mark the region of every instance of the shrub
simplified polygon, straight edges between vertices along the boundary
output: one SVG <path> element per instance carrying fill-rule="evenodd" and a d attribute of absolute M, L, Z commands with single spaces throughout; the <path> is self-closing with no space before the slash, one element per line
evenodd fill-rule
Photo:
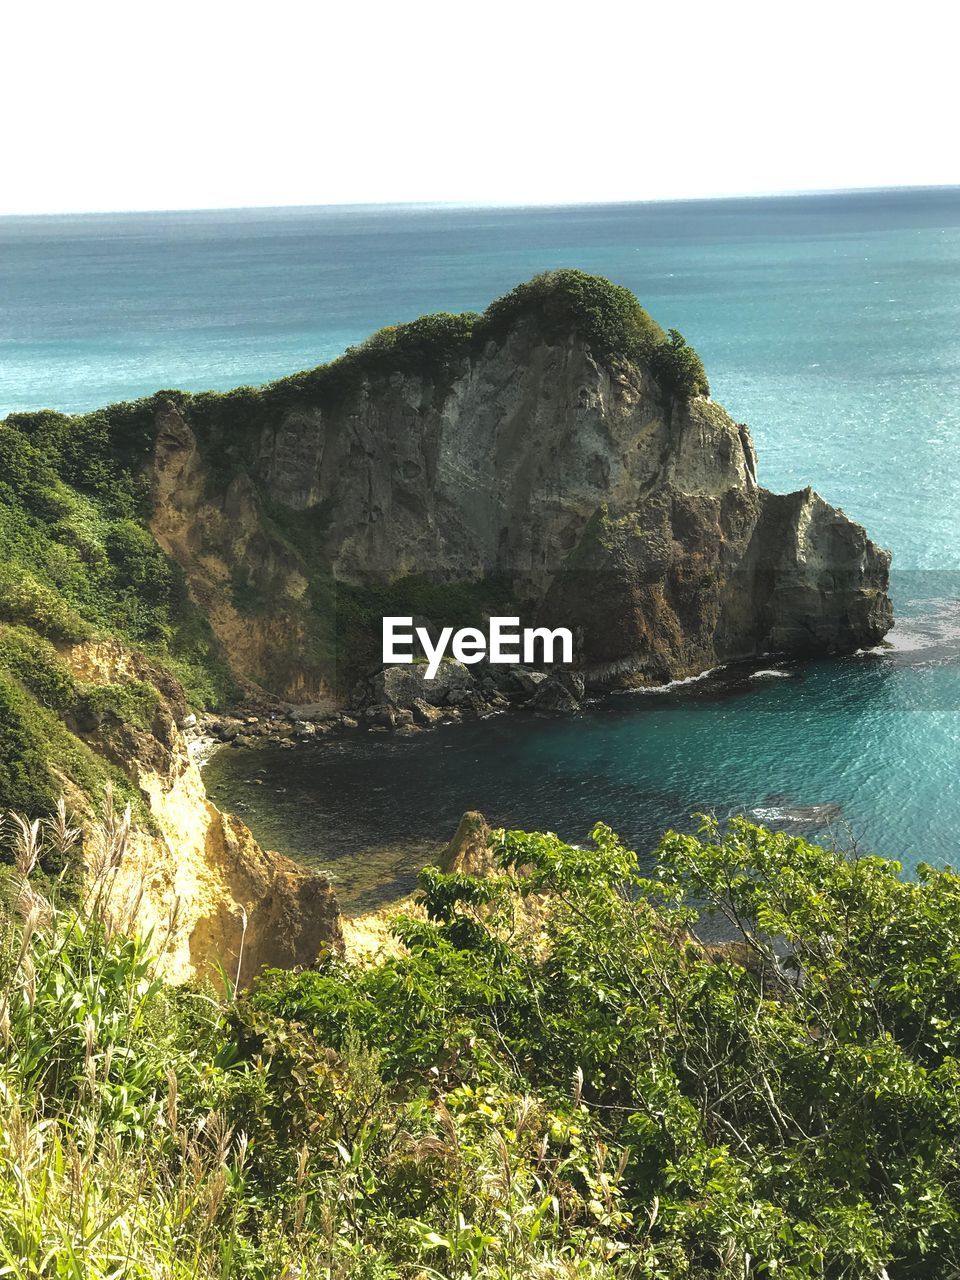
<path fill-rule="evenodd" d="M 165 556 L 145 524 L 148 505 L 143 482 L 135 472 L 152 440 L 154 404 L 142 401 L 75 418 L 50 412 L 11 415 L 0 427 L 0 620 L 30 626 L 43 637 L 72 644 L 105 633 L 148 649 L 154 657 L 178 670 L 187 682 L 188 695 L 201 705 L 220 704 L 232 694 L 232 681 L 209 626 L 189 597 L 182 571 Z"/>
<path fill-rule="evenodd" d="M 491 304 L 476 327 L 479 335 L 501 337 L 521 318 L 532 318 L 547 338 L 558 340 L 575 332 L 589 344 L 595 356 L 602 360 L 618 357 L 636 361 L 647 360 L 663 336 L 663 331 L 641 306 L 631 291 L 604 278 L 577 270 L 564 269 L 544 273 L 516 287 L 509 293 Z"/>
<path fill-rule="evenodd" d="M 671 329 L 667 338 L 655 347 L 650 357 L 651 371 L 663 389 L 672 395 L 684 399 L 701 395 L 709 395 L 709 384 L 702 361 L 696 351 L 688 345 L 682 335 L 675 329 Z"/>
<path fill-rule="evenodd" d="M 77 695 L 77 687 L 71 673 L 51 643 L 27 627 L 5 627 L 0 624 L 0 669 L 5 669 L 30 691 L 44 707 L 63 712 L 72 705 Z"/>
<path fill-rule="evenodd" d="M 423 376 L 445 369 L 469 352 L 471 339 L 478 317 L 476 313 L 439 313 L 421 317 L 411 322 L 381 329 L 356 348 L 351 348 L 341 359 L 345 365 L 356 364 L 367 377 L 396 372 L 405 372 Z"/>
<path fill-rule="evenodd" d="M 107 715 L 145 730 L 150 728 L 161 705 L 161 698 L 155 687 L 143 681 L 132 680 L 121 684 L 81 684 L 77 686 L 75 702 L 71 708 L 75 716 L 98 723 Z"/>
<path fill-rule="evenodd" d="M 494 832 L 495 873 L 487 878 L 424 872 L 421 912 L 398 923 L 402 952 L 373 966 L 327 956 L 310 972 L 267 974 L 250 994 L 167 988 L 152 956 L 161 939 L 136 938 L 136 919 L 111 891 L 131 820 L 106 804 L 104 821 L 87 834 L 87 890 L 69 906 L 38 880 L 38 866 L 74 857 L 80 837 L 62 807 L 46 825 L 16 818 L 8 828 L 7 913 L 0 912 L 0 1267 L 10 1276 L 63 1275 L 264 1280 L 295 1274 L 329 1277 L 592 1277 L 596 1280 L 784 1276 L 799 1280 L 945 1276 L 957 1267 L 960 1001 L 960 879 L 925 867 L 911 883 L 887 860 L 846 856 L 739 821 L 663 838 L 654 875 L 602 825 L 587 849 L 569 846 L 550 833 Z M 695 932 L 707 912 L 725 918 L 730 942 L 703 946 Z"/>
<path fill-rule="evenodd" d="M 29 625 L 43 637 L 73 643 L 84 640 L 92 634 L 92 627 L 55 590 L 39 581 L 28 571 L 20 566 L 8 564 L 0 567 L 0 620 Z"/>
<path fill-rule="evenodd" d="M 433 1074 L 440 1090 L 517 1088 L 538 1099 L 575 1097 L 550 1144 L 562 1164 L 563 1134 L 575 1126 L 586 1144 L 598 1136 L 618 1159 L 619 1177 L 593 1207 L 605 1224 L 605 1243 L 636 1274 L 743 1275 L 746 1257 L 752 1273 L 810 1277 L 938 1274 L 955 1267 L 960 1205 L 953 1173 L 960 1151 L 960 1114 L 956 1102 L 959 996 L 952 958 L 960 944 L 960 882 L 953 873 L 922 869 L 917 883 L 902 881 L 898 865 L 878 858 L 850 858 L 736 820 L 725 830 L 708 823 L 699 838 L 669 834 L 658 849 L 658 874 L 644 878 L 635 855 L 601 825 L 585 851 L 552 836 L 497 832 L 493 849 L 504 874 L 490 881 L 426 871 L 421 880 L 427 917 L 399 925 L 408 953 L 375 969 L 271 977 L 252 998 L 255 1008 L 309 1027 L 323 1044 L 341 1045 L 345 1027 L 356 1027 L 365 1043 L 377 1046 L 394 1088 L 411 1089 Z M 706 949 L 691 933 L 706 910 L 724 915 L 732 943 Z"/>

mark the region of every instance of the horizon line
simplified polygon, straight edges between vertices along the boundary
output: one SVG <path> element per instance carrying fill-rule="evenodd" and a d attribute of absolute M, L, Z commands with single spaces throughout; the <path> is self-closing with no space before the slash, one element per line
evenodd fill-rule
<path fill-rule="evenodd" d="M 810 196 L 881 194 L 896 192 L 960 192 L 960 183 L 930 183 L 749 191 L 715 194 L 652 197 L 635 199 L 491 201 L 451 200 L 395 201 L 347 201 L 322 203 L 257 204 L 180 206 L 127 209 L 87 209 L 0 213 L 0 219 L 25 218 L 67 218 L 165 215 L 169 214 L 271 212 L 318 210 L 459 210 L 463 211 L 590 208 L 726 202 L 748 200 L 796 199 Z"/>

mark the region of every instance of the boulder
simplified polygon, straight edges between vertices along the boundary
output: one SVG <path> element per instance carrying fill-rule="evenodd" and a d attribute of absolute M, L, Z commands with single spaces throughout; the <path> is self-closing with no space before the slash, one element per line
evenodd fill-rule
<path fill-rule="evenodd" d="M 511 667 L 510 672 L 518 688 L 527 695 L 534 695 L 539 687 L 548 679 L 547 673 L 539 670 L 521 667 Z"/>
<path fill-rule="evenodd" d="M 384 667 L 373 679 L 370 701 L 396 707 L 411 708 L 415 702 L 420 701 L 436 706 L 456 705 L 477 687 L 469 670 L 464 664 L 452 659 L 443 659 L 432 681 L 426 677 L 427 663 L 416 663 Z"/>
<path fill-rule="evenodd" d="M 579 673 L 566 670 L 560 670 L 550 674 L 544 681 L 540 682 L 529 705 L 539 713 L 553 714 L 572 713 L 579 710 L 585 691 L 584 679 Z"/>
<path fill-rule="evenodd" d="M 477 811 L 467 811 L 463 815 L 452 839 L 440 856 L 440 869 L 447 874 L 456 873 L 475 875 L 484 875 L 493 870 L 494 864 L 489 845 L 490 829 L 483 815 Z"/>
<path fill-rule="evenodd" d="M 445 712 L 418 698 L 413 704 L 411 710 L 416 722 L 424 727 L 431 727 L 443 721 Z"/>

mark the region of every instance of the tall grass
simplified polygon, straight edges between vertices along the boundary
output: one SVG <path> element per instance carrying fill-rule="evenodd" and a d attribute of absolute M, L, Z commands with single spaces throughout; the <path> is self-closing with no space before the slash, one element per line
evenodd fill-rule
<path fill-rule="evenodd" d="M 177 1043 L 178 1020 L 169 1021 L 169 995 L 161 979 L 151 937 L 135 933 L 142 891 L 120 896 L 116 885 L 130 835 L 130 809 L 117 814 L 108 796 L 105 818 L 89 832 L 85 843 L 86 876 L 80 896 L 63 893 L 64 875 L 46 875 L 48 864 L 68 867 L 79 852 L 81 830 L 69 822 L 62 800 L 53 818 L 43 823 L 10 814 L 1 833 L 11 864 L 5 876 L 5 902 L 0 920 L 0 1276 L 102 1278 L 226 1276 L 223 1225 L 228 1190 L 242 1184 L 248 1141 L 232 1132 L 215 1110 L 187 1128 L 178 1115 L 178 1070 L 191 1067 L 185 1049 Z M 209 998 L 194 1000 L 212 1031 L 224 1015 Z"/>
<path fill-rule="evenodd" d="M 173 988 L 162 980 L 163 937 L 138 932 L 141 891 L 119 893 L 120 871 L 130 843 L 130 810 L 118 811 L 108 794 L 103 820 L 82 834 L 62 803 L 46 822 L 7 815 L 0 834 L 0 1278 L 89 1280 L 364 1280 L 437 1280 L 444 1277 L 602 1277 L 620 1274 L 606 1228 L 620 1220 L 617 1160 L 601 1146 L 576 1145 L 563 1161 L 547 1150 L 556 1115 L 535 1098 L 496 1087 L 437 1089 L 432 1082 L 403 1099 L 385 1080 L 376 1055 L 347 1030 L 340 1053 L 324 1047 L 295 1023 L 256 1014 L 232 989 Z M 578 1208 L 570 1180 L 574 1163 L 598 1199 L 597 1230 L 572 1230 Z M 85 869 L 79 893 L 69 872 L 81 862 Z"/>

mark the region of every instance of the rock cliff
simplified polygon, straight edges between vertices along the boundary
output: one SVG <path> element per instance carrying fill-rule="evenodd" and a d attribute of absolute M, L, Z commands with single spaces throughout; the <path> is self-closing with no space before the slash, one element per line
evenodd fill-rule
<path fill-rule="evenodd" d="M 291 701 L 342 700 L 358 659 L 375 657 L 381 613 L 404 606 L 403 584 L 413 584 L 405 605 L 437 624 L 465 625 L 463 584 L 477 588 L 477 608 L 488 607 L 481 585 L 496 583 L 525 619 L 575 626 L 578 665 L 591 683 L 657 682 L 691 674 L 725 661 L 775 652 L 794 656 L 843 652 L 878 643 L 893 622 L 886 588 L 890 556 L 872 543 L 862 528 L 809 490 L 779 497 L 759 487 L 750 432 L 705 395 L 674 386 L 648 348 L 602 350 L 575 307 L 545 324 L 543 308 L 518 308 L 488 336 L 480 322 L 440 360 L 412 360 L 408 351 L 363 363 L 363 349 L 335 390 L 303 383 L 235 405 L 236 430 L 226 403 L 212 410 L 202 397 L 159 401 L 151 472 L 155 496 L 154 534 L 180 563 L 240 675 Z"/>

